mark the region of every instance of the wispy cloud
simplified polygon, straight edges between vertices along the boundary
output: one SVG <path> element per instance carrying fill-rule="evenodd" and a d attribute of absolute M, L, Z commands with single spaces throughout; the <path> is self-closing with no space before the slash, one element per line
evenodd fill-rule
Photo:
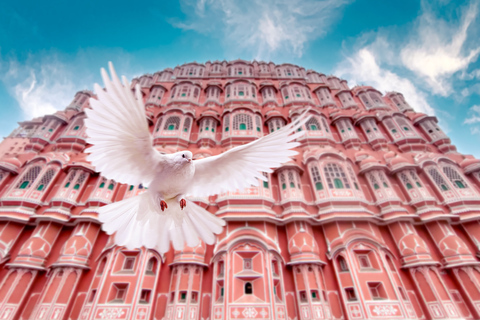
<path fill-rule="evenodd" d="M 354 54 L 348 57 L 341 63 L 337 67 L 334 73 L 348 80 L 351 86 L 363 84 L 372 86 L 384 92 L 393 91 L 397 91 L 403 93 L 409 103 L 416 111 L 434 115 L 434 110 L 427 101 L 426 94 L 422 91 L 416 88 L 414 84 L 409 80 L 379 65 L 379 60 L 374 47 L 364 47 Z"/>
<path fill-rule="evenodd" d="M 26 119 L 46 115 L 65 108 L 72 99 L 76 86 L 73 80 L 75 76 L 66 65 L 59 61 L 56 56 L 49 56 L 37 61 L 34 57 L 30 57 L 26 62 L 22 63 L 13 58 L 2 62 L 2 68 L 3 74 L 0 78 L 9 91 L 11 96 L 17 101 Z"/>
<path fill-rule="evenodd" d="M 424 12 L 419 18 L 416 24 L 416 29 L 410 38 L 408 42 L 401 51 L 400 56 L 404 66 L 425 80 L 434 94 L 438 94 L 443 96 L 447 96 L 452 93 L 451 76 L 458 72 L 466 70 L 471 63 L 476 61 L 480 52 L 480 47 L 475 39 L 473 48 L 468 49 L 468 31 L 474 23 L 478 13 L 478 3 L 473 1 L 470 5 L 464 8 L 459 24 L 455 25 L 444 20 L 436 18 L 432 12 L 424 2 L 423 4 Z M 478 76 L 478 71 L 468 74 L 471 76 Z"/>
<path fill-rule="evenodd" d="M 131 78 L 134 74 L 130 73 L 129 56 L 122 51 L 116 50 L 97 51 L 92 49 L 80 51 L 73 55 L 63 55 L 53 51 L 33 54 L 21 61 L 15 56 L 4 57 L 0 56 L 0 80 L 7 89 L 9 93 L 17 102 L 22 111 L 24 120 L 53 113 L 59 110 L 64 110 L 72 100 L 77 91 L 93 88 L 94 82 L 99 82 L 99 67 L 106 67 L 108 60 L 118 61 L 117 67 L 119 72 Z"/>
<path fill-rule="evenodd" d="M 464 124 L 471 124 L 480 123 L 480 105 L 473 105 L 469 110 L 469 116 L 466 120 L 465 118 Z"/>
<path fill-rule="evenodd" d="M 249 54 L 258 59 L 270 59 L 275 53 L 284 52 L 301 57 L 308 42 L 324 35 L 327 31 L 329 26 L 338 18 L 341 8 L 352 0 L 324 0 L 320 1 L 310 0 L 305 1 L 299 0 L 248 0 L 243 1 L 227 0 L 182 0 L 182 7 L 186 16 L 185 20 L 172 22 L 174 26 L 187 30 L 192 30 L 221 38 L 230 55 Z"/>

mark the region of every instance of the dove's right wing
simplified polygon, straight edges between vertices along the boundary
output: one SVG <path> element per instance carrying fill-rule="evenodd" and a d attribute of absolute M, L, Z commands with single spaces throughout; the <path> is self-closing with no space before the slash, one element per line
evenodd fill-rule
<path fill-rule="evenodd" d="M 276 168 L 289 161 L 291 156 L 298 152 L 291 150 L 300 144 L 293 141 L 305 133 L 296 131 L 309 119 L 305 111 L 297 120 L 275 132 L 244 145 L 236 147 L 218 155 L 198 160 L 194 160 L 195 168 L 195 174 L 187 194 L 198 196 L 207 196 L 229 191 L 243 190 L 253 185 L 258 186 L 258 179 L 266 181 L 266 179 L 261 172 L 272 172 L 271 168 Z"/>
<path fill-rule="evenodd" d="M 148 186 L 154 177 L 152 170 L 158 167 L 165 157 L 154 149 L 145 114 L 145 109 L 139 87 L 136 87 L 136 98 L 132 93 L 128 81 L 123 76 L 123 85 L 116 74 L 112 64 L 108 63 L 112 77 L 111 81 L 105 70 L 101 70 L 103 80 L 106 88 L 106 92 L 97 83 L 94 88 L 99 100 L 90 99 L 92 109 L 85 109 L 88 118 L 85 122 L 87 128 L 86 132 L 88 136 L 87 142 L 93 145 L 86 151 L 91 154 L 87 158 L 104 177 L 115 180 L 117 182 L 132 185 L 144 184 Z"/>

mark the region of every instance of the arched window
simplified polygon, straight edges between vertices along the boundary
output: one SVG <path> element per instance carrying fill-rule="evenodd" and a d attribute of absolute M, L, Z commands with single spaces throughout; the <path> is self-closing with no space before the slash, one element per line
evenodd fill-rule
<path fill-rule="evenodd" d="M 253 127 L 252 116 L 247 114 L 236 114 L 233 118 L 233 129 L 236 130 L 253 130 Z"/>
<path fill-rule="evenodd" d="M 160 131 L 163 119 L 163 117 L 159 117 L 157 120 L 157 123 L 155 131 L 156 132 Z"/>
<path fill-rule="evenodd" d="M 251 282 L 246 282 L 244 288 L 244 293 L 247 294 L 253 294 L 253 288 Z"/>
<path fill-rule="evenodd" d="M 307 130 L 314 131 L 320 130 L 322 129 L 320 124 L 318 120 L 314 117 L 311 117 L 307 122 L 306 124 Z"/>
<path fill-rule="evenodd" d="M 183 128 L 183 132 L 188 132 L 190 129 L 191 122 L 191 118 L 190 117 L 186 117 L 185 121 L 184 122 Z"/>
<path fill-rule="evenodd" d="M 347 177 L 342 167 L 341 167 L 337 164 L 333 163 L 329 163 L 324 166 L 324 172 L 327 184 L 330 189 L 336 188 L 337 189 L 341 189 L 345 188 L 349 189 L 351 188 Z"/>
<path fill-rule="evenodd" d="M 312 166 L 310 171 L 314 182 L 315 188 L 318 191 L 323 190 L 324 187 L 323 186 L 320 174 L 318 169 L 317 166 Z"/>
<path fill-rule="evenodd" d="M 444 191 L 448 191 L 449 189 L 448 185 L 444 179 L 441 173 L 435 167 L 431 167 L 426 170 L 436 185 L 442 192 Z"/>
<path fill-rule="evenodd" d="M 17 185 L 16 189 L 29 189 L 33 182 L 35 181 L 42 169 L 41 166 L 35 166 L 31 168 L 22 176 L 22 178 Z"/>
<path fill-rule="evenodd" d="M 449 165 L 445 165 L 442 169 L 444 173 L 453 185 L 455 188 L 460 189 L 468 188 L 468 186 L 464 179 L 462 177 L 454 167 Z"/>
<path fill-rule="evenodd" d="M 149 259 L 146 266 L 146 272 L 151 273 L 156 273 L 157 265 L 157 259 L 154 257 L 153 257 Z"/>
<path fill-rule="evenodd" d="M 337 259 L 337 264 L 340 271 L 343 272 L 349 271 L 348 265 L 345 259 L 341 256 L 340 255 Z"/>
<path fill-rule="evenodd" d="M 178 130 L 180 125 L 180 117 L 176 116 L 170 116 L 165 123 L 164 128 L 164 130 Z"/>
<path fill-rule="evenodd" d="M 45 191 L 46 188 L 54 176 L 55 174 L 55 170 L 53 169 L 49 169 L 42 177 L 39 183 L 36 188 L 37 191 Z"/>
<path fill-rule="evenodd" d="M 273 132 L 280 129 L 281 128 L 285 126 L 285 122 L 283 119 L 279 118 L 273 118 L 275 119 L 270 119 L 268 122 L 268 126 L 269 132 Z"/>

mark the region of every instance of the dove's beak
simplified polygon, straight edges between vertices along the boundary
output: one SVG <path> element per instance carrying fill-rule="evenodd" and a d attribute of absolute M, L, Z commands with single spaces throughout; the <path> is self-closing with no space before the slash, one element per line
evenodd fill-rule
<path fill-rule="evenodd" d="M 193 160 L 191 159 L 187 159 L 188 162 L 191 162 Z"/>

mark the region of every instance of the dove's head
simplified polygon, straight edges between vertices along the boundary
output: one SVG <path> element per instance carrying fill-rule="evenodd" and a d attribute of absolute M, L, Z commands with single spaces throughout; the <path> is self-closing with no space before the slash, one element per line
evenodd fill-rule
<path fill-rule="evenodd" d="M 175 162 L 180 163 L 191 163 L 193 155 L 192 152 L 188 151 L 182 151 L 174 154 L 174 158 Z"/>

